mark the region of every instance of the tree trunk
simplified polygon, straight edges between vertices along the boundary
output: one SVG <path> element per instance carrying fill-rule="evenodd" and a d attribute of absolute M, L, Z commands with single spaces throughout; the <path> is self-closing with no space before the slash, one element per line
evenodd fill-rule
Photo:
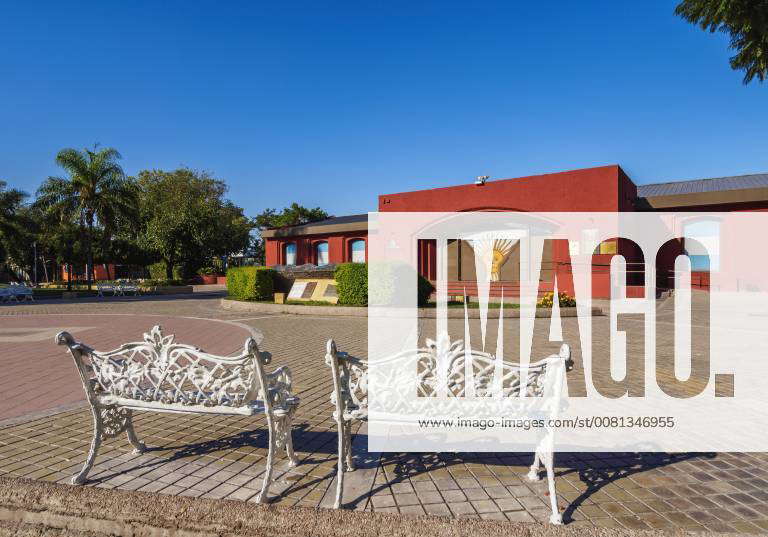
<path fill-rule="evenodd" d="M 67 241 L 66 243 L 65 252 L 66 257 L 65 262 L 66 262 L 67 278 L 67 291 L 72 291 L 72 264 L 73 250 L 73 246 L 71 242 Z"/>
<path fill-rule="evenodd" d="M 92 213 L 88 212 L 86 216 L 87 230 L 86 234 L 87 256 L 86 270 L 87 286 L 88 290 L 92 290 L 93 272 L 93 221 L 94 217 Z"/>
<path fill-rule="evenodd" d="M 173 279 L 173 258 L 170 258 L 165 261 L 166 265 L 166 279 L 171 280 Z"/>
<path fill-rule="evenodd" d="M 166 280 L 173 280 L 173 271 L 175 262 L 176 254 L 175 245 L 175 241 L 171 242 L 172 247 L 168 250 L 169 254 L 165 260 L 166 266 Z"/>

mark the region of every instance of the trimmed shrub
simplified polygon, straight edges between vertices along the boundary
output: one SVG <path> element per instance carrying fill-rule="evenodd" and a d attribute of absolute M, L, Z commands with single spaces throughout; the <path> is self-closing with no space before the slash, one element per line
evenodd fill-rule
<path fill-rule="evenodd" d="M 427 279 L 420 275 L 409 265 L 398 263 L 375 263 L 370 266 L 371 274 L 380 281 L 388 284 L 386 288 L 378 288 L 380 296 L 368 297 L 368 263 L 346 263 L 337 267 L 335 275 L 340 304 L 363 306 L 369 303 L 379 306 L 391 306 L 395 291 L 394 287 L 400 282 L 407 281 L 406 279 L 416 277 L 418 306 L 424 306 L 429 302 L 429 298 L 436 289 Z"/>
<path fill-rule="evenodd" d="M 338 303 L 344 305 L 364 306 L 368 304 L 368 268 L 367 263 L 345 263 L 337 266 L 334 273 L 334 278 L 337 284 Z"/>
<path fill-rule="evenodd" d="M 558 297 L 559 307 L 575 307 L 576 303 L 575 299 L 564 292 L 559 292 Z M 554 292 L 546 292 L 543 296 L 537 303 L 537 307 L 548 308 L 553 307 L 554 301 Z"/>
<path fill-rule="evenodd" d="M 228 296 L 241 300 L 269 300 L 273 299 L 274 291 L 274 278 L 276 271 L 273 269 L 265 267 L 248 266 L 246 267 L 235 267 L 228 269 L 226 276 Z"/>

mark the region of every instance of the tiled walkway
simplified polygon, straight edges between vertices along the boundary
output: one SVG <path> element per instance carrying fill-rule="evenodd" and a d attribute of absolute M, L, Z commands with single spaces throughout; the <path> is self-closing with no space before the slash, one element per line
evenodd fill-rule
<path fill-rule="evenodd" d="M 91 421 L 88 409 L 74 409 L 28 420 L 18 415 L 59 405 L 61 394 L 83 397 L 70 360 L 47 337 L 38 341 L 8 341 L 24 336 L 24 327 L 43 331 L 71 327 L 89 327 L 110 317 L 108 338 L 123 338 L 125 332 L 149 329 L 141 315 L 165 315 L 181 340 L 199 338 L 210 343 L 202 346 L 214 352 L 232 352 L 250 328 L 263 337 L 263 348 L 273 354 L 273 365 L 288 364 L 293 371 L 295 387 L 302 401 L 295 423 L 295 443 L 301 464 L 290 471 L 283 468 L 272 491 L 278 503 L 328 507 L 333 501 L 336 436 L 329 397 L 331 381 L 322 357 L 325 340 L 332 335 L 343 350 L 365 356 L 367 319 L 295 316 L 252 316 L 220 310 L 216 297 L 204 298 L 110 301 L 89 306 L 89 312 L 132 314 L 79 319 L 76 323 L 63 313 L 83 313 L 77 306 L 55 303 L 0 309 L 0 358 L 7 374 L 35 371 L 47 378 L 46 387 L 34 386 L 34 375 L 16 383 L 37 395 L 9 412 L 9 397 L 0 402 L 0 411 L 15 416 L 13 424 L 0 428 L 0 473 L 64 482 L 82 465 L 91 435 Z M 569 524 L 614 527 L 759 532 L 768 531 L 768 457 L 764 454 L 623 454 L 558 454 L 556 458 L 558 500 Z M 532 454 L 367 454 L 364 428 L 354 439 L 359 470 L 348 474 L 344 500 L 350 508 L 416 514 L 475 517 L 516 521 L 546 521 L 549 516 L 544 486 L 525 480 Z M 135 420 L 138 434 L 151 449 L 141 456 L 132 455 L 128 443 L 122 437 L 105 442 L 90 477 L 92 485 L 156 492 L 252 501 L 260 488 L 266 444 L 264 417 L 252 418 L 138 413 Z M 183 316 L 237 321 L 239 325 L 187 319 Z M 78 335 L 87 343 L 98 335 L 93 328 Z M 95 342 L 109 346 L 111 340 Z M 47 316 L 29 315 L 43 311 Z"/>

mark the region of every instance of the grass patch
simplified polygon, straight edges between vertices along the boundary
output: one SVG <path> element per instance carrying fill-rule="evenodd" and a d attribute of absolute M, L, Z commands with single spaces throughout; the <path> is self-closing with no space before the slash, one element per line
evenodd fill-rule
<path fill-rule="evenodd" d="M 464 303 L 459 301 L 450 301 L 446 304 L 448 308 L 464 308 Z M 504 309 L 519 309 L 520 305 L 517 303 L 510 303 L 504 302 Z M 498 309 L 501 307 L 501 303 L 497 302 L 488 302 L 488 309 Z M 470 302 L 466 305 L 468 309 L 479 309 L 480 306 L 479 302 Z M 431 302 L 426 305 L 421 307 L 430 308 L 436 308 L 436 302 Z"/>
<path fill-rule="evenodd" d="M 284 303 L 291 305 L 295 305 L 318 306 L 335 306 L 339 305 L 327 301 L 311 300 L 304 301 L 298 300 L 289 300 Z"/>

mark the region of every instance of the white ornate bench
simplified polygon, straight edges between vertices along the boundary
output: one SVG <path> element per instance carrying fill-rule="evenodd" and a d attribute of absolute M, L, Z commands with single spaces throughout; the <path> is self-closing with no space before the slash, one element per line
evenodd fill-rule
<path fill-rule="evenodd" d="M 331 367 L 333 378 L 333 390 L 330 401 L 336 407 L 333 415 L 338 427 L 338 468 L 335 507 L 340 508 L 343 491 L 344 472 L 354 470 L 351 446 L 351 432 L 354 421 L 368 421 L 368 362 L 339 351 L 332 338 L 327 344 L 326 363 Z M 521 365 L 502 361 L 502 397 L 519 397 L 522 386 L 526 386 L 526 395 L 530 397 L 544 396 L 545 386 L 562 385 L 566 371 L 572 367 L 570 346 L 562 344 L 559 353 L 527 365 L 527 382 L 521 382 Z M 547 430 L 543 438 L 535 448 L 534 460 L 527 477 L 532 481 L 540 481 L 540 465 L 545 467 L 552 512 L 549 522 L 560 525 L 562 521 L 558 506 L 554 480 L 554 439 L 552 430 Z M 417 358 L 418 383 L 417 388 L 419 396 L 430 397 L 436 394 L 437 344 L 427 339 L 427 348 L 418 349 L 410 355 Z M 464 397 L 467 391 L 465 360 L 463 342 L 456 341 L 449 345 L 449 356 L 447 376 L 449 397 L 459 398 Z M 496 361 L 493 355 L 472 349 L 471 353 L 474 375 L 474 392 L 476 397 L 483 397 L 491 394 Z"/>
<path fill-rule="evenodd" d="M 118 281 L 119 295 L 124 296 L 128 293 L 133 293 L 134 296 L 137 296 L 141 294 L 139 285 L 133 282 L 126 280 L 122 281 Z"/>
<path fill-rule="evenodd" d="M 114 296 L 120 295 L 120 290 L 119 285 L 101 283 L 97 283 L 96 288 L 97 286 L 97 297 L 101 298 L 105 298 L 105 293 L 110 293 Z"/>
<path fill-rule="evenodd" d="M 5 302 L 12 302 L 10 301 L 20 302 L 19 298 L 28 301 L 34 301 L 34 292 L 32 288 L 24 284 L 20 284 L 15 282 L 11 282 L 10 286 L 0 290 L 0 301 Z"/>
<path fill-rule="evenodd" d="M 285 365 L 268 374 L 264 367 L 272 361 L 269 353 L 260 352 L 254 339 L 249 337 L 238 356 L 226 357 L 209 354 L 194 346 L 175 343 L 173 335 L 163 336 L 160 326 L 154 326 L 141 342 L 127 343 L 112 351 L 102 352 L 76 341 L 68 332 L 61 332 L 55 337 L 58 344 L 67 346 L 79 373 L 94 419 L 94 435 L 86 461 L 81 471 L 71 479 L 73 484 L 83 484 L 91 468 L 102 440 L 114 437 L 125 431 L 135 453 L 142 453 L 147 448 L 138 439 L 132 424 L 133 410 L 179 413 L 196 413 L 251 416 L 264 413 L 268 424 L 269 444 L 265 476 L 257 501 L 265 503 L 271 482 L 276 448 L 285 448 L 291 466 L 298 464 L 293 449 L 291 431 L 292 419 L 300 400 L 291 393 L 292 378 L 290 370 Z"/>

